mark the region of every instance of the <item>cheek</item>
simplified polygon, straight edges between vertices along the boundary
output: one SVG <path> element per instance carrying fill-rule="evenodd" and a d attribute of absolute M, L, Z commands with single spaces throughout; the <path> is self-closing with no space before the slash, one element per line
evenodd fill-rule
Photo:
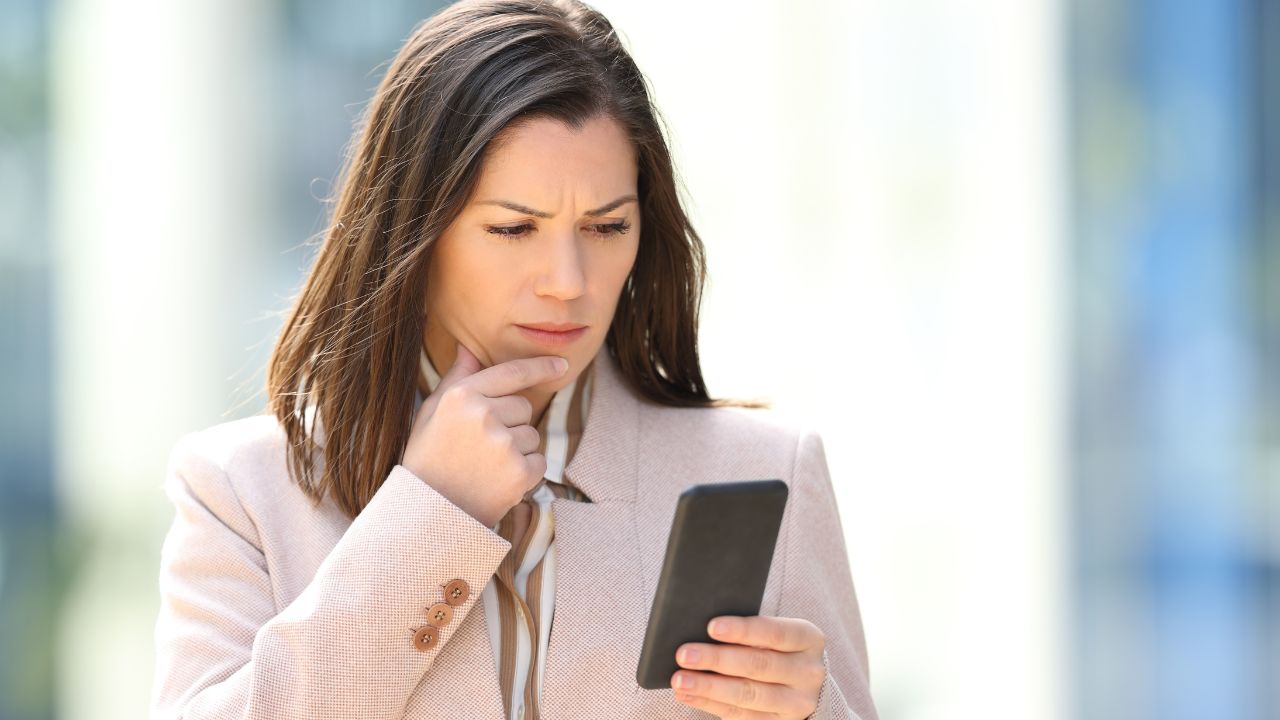
<path fill-rule="evenodd" d="M 449 246 L 437 254 L 429 274 L 428 306 L 448 328 L 465 331 L 469 335 L 482 337 L 501 322 L 519 281 L 512 264 L 484 252 L 459 252 L 456 246 Z"/>
<path fill-rule="evenodd" d="M 631 241 L 625 247 L 615 248 L 611 252 L 605 253 L 599 259 L 599 270 L 597 276 L 600 284 L 598 288 L 602 297 L 607 298 L 610 303 L 615 303 L 634 265 L 637 253 L 637 245 L 635 241 Z"/>
<path fill-rule="evenodd" d="M 603 252 L 594 257 L 589 282 L 591 286 L 589 292 L 592 299 L 592 312 L 595 318 L 595 324 L 602 342 L 613 319 L 622 290 L 633 268 L 636 255 L 635 243 L 633 241 L 628 248 L 611 248 L 609 252 Z"/>

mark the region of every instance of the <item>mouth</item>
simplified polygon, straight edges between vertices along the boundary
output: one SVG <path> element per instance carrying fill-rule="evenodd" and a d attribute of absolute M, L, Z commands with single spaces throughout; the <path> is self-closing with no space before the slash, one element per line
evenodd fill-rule
<path fill-rule="evenodd" d="M 546 346 L 555 347 L 562 347 L 570 344 L 581 338 L 587 330 L 587 326 L 575 323 L 536 323 L 527 325 L 520 324 L 516 325 L 524 336 L 533 341 Z"/>

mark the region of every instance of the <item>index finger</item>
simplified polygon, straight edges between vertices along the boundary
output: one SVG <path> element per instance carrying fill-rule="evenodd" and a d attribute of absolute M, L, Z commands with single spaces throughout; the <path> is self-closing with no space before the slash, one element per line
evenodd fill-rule
<path fill-rule="evenodd" d="M 758 616 L 720 616 L 712 619 L 708 626 L 708 633 L 714 640 L 786 652 L 797 652 L 811 649 L 816 646 L 822 636 L 820 630 L 809 621 L 799 618 Z"/>
<path fill-rule="evenodd" d="M 568 360 L 558 356 L 541 356 L 530 358 L 521 358 L 500 363 L 479 371 L 464 380 L 487 397 L 500 397 L 510 395 L 532 386 L 558 378 L 568 369 Z"/>

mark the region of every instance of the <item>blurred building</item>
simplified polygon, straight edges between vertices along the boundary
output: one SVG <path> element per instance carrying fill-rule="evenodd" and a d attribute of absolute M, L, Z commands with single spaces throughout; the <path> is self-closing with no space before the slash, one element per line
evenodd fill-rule
<path fill-rule="evenodd" d="M 1070 7 L 1072 247 L 1073 548 L 1075 691 L 1083 717 L 1280 718 L 1280 586 L 1277 582 L 1280 501 L 1280 205 L 1280 5 L 1262 0 L 1194 2 L 1078 2 Z"/>

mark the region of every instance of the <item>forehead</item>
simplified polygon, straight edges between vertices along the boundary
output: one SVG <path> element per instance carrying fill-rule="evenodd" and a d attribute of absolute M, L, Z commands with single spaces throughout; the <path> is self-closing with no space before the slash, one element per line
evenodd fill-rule
<path fill-rule="evenodd" d="M 498 189 L 502 186 L 560 181 L 576 184 L 607 186 L 606 190 L 622 190 L 634 186 L 636 179 L 636 165 L 634 147 L 621 125 L 615 119 L 602 115 L 590 119 L 577 130 L 555 118 L 539 117 L 520 120 L 504 129 L 491 145 L 485 156 L 479 181 L 482 189 Z"/>

